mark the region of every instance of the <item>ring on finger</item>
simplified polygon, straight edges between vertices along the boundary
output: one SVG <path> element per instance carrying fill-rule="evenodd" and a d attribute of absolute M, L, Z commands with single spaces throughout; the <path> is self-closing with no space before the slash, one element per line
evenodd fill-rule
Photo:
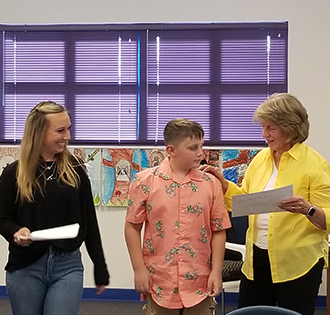
<path fill-rule="evenodd" d="M 20 237 L 18 235 L 17 237 L 17 241 L 20 241 Z"/>

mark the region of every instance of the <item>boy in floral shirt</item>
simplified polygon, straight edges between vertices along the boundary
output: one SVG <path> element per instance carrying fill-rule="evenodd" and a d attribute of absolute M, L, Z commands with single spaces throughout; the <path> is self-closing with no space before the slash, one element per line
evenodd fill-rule
<path fill-rule="evenodd" d="M 222 271 L 226 237 L 225 230 L 231 226 L 228 214 L 223 204 L 223 197 L 220 182 L 213 176 L 197 169 L 204 155 L 202 150 L 204 134 L 202 127 L 196 122 L 184 119 L 174 119 L 167 124 L 164 130 L 164 140 L 168 157 L 158 166 L 142 171 L 136 175 L 129 189 L 129 198 L 125 226 L 125 237 L 135 275 L 135 289 L 147 297 L 147 302 L 144 308 L 146 314 L 163 315 L 177 314 L 196 315 L 214 315 L 215 305 L 214 297 L 220 293 L 222 286 Z M 141 249 L 141 230 L 144 224 L 144 237 Z"/>

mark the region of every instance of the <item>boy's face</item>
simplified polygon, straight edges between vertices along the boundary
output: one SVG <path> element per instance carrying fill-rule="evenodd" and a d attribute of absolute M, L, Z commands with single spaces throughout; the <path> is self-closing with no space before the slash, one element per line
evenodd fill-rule
<path fill-rule="evenodd" d="M 175 163 L 182 169 L 188 170 L 192 168 L 198 168 L 202 159 L 203 159 L 204 155 L 202 148 L 204 143 L 204 139 L 198 139 L 194 137 L 192 138 L 188 137 L 179 144 L 172 146 L 172 153 L 171 155 L 172 159 L 175 159 Z"/>

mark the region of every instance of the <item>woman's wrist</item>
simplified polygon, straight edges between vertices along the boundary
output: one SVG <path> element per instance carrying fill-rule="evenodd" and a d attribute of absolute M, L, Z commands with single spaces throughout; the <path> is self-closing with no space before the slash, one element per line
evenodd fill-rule
<path fill-rule="evenodd" d="M 311 204 L 306 213 L 306 216 L 313 217 L 315 214 L 317 210 L 317 208 L 313 205 Z"/>

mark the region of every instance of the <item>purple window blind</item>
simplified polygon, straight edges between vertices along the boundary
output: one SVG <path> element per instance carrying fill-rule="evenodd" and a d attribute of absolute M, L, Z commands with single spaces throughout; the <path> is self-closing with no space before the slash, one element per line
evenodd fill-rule
<path fill-rule="evenodd" d="M 42 100 L 53 100 L 68 108 L 72 122 L 72 143 L 98 144 L 163 144 L 163 128 L 170 119 L 182 117 L 199 121 L 205 130 L 205 145 L 230 145 L 263 144 L 260 127 L 252 123 L 253 111 L 270 93 L 287 91 L 287 23 L 234 23 L 226 24 L 118 25 L 101 30 L 102 26 L 70 26 L 48 29 L 47 25 L 42 28 L 34 27 L 24 29 L 1 26 L 3 37 L 1 45 L 0 84 L 1 103 L 0 116 L 0 143 L 16 143 L 22 138 L 26 116 L 32 107 Z"/>

